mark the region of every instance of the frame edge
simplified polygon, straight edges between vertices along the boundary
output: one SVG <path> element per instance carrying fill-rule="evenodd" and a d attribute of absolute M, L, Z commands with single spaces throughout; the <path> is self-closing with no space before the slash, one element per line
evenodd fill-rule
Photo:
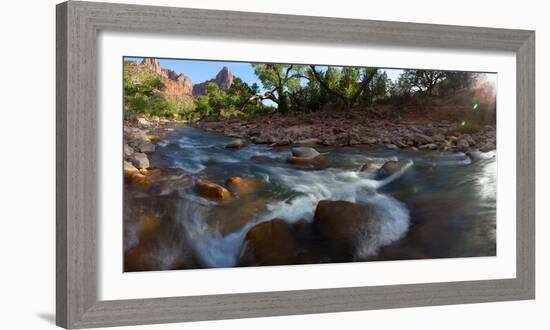
<path fill-rule="evenodd" d="M 96 74 L 92 71 L 95 64 L 95 35 L 110 16 L 104 12 L 114 8 L 124 13 L 126 8 L 135 14 L 150 11 L 158 15 L 167 9 L 143 6 L 70 1 L 56 5 L 56 67 L 57 81 L 56 104 L 56 164 L 56 236 L 56 324 L 66 328 L 76 328 L 173 322 L 317 313 L 343 311 L 515 300 L 535 299 L 534 192 L 534 147 L 535 93 L 534 89 L 535 43 L 534 31 L 518 30 L 502 30 L 501 36 L 493 29 L 485 29 L 490 36 L 497 35 L 495 43 L 485 47 L 489 49 L 496 46 L 515 51 L 517 58 L 517 108 L 518 124 L 518 156 L 517 269 L 517 279 L 467 282 L 471 285 L 470 289 L 461 288 L 458 282 L 453 285 L 457 297 L 425 293 L 415 304 L 377 297 L 379 290 L 386 290 L 403 296 L 415 292 L 420 286 L 413 284 L 402 286 L 374 288 L 374 302 L 363 301 L 360 297 L 370 291 L 363 288 L 312 290 L 300 298 L 308 300 L 318 296 L 319 301 L 328 301 L 330 306 L 323 307 L 316 303 L 309 309 L 296 309 L 284 314 L 284 308 L 277 309 L 277 300 L 283 300 L 300 292 L 273 292 L 265 294 L 250 293 L 235 295 L 201 296 L 111 301 L 96 301 L 97 282 L 95 268 L 95 251 L 86 251 L 96 244 L 95 224 L 89 223 L 94 214 L 92 208 L 97 206 L 97 198 L 92 196 L 97 186 L 78 189 L 78 184 L 85 186 L 96 179 L 97 173 L 86 163 L 96 156 L 97 150 L 89 150 L 91 155 L 83 156 L 84 141 L 95 135 L 97 115 L 84 112 L 95 108 Z M 255 15 L 289 20 L 289 15 L 281 15 L 173 8 L 184 14 L 187 10 L 208 17 L 228 15 L 251 17 Z M 483 28 L 456 27 L 461 29 L 462 36 L 474 31 L 482 32 Z M 239 313 L 236 308 L 254 307 L 257 302 L 263 302 L 254 310 Z M 428 24 L 384 22 L 403 27 L 409 25 L 428 26 Z M 431 25 L 425 35 L 433 34 L 436 29 L 450 26 Z M 485 293 L 483 297 L 470 296 L 476 287 Z M 345 292 L 349 298 L 347 302 L 336 303 L 338 296 L 342 297 Z M 510 32 L 514 39 L 505 43 L 503 34 Z M 430 288 L 441 288 L 450 283 L 433 283 Z M 347 19 L 331 19 L 332 23 L 339 21 L 350 23 Z M 352 300 L 361 306 L 350 307 Z M 88 197 L 92 200 L 87 205 L 84 197 Z M 524 91 L 526 97 L 519 97 L 520 91 Z M 443 46 L 450 43 L 435 41 Z M 88 123 L 79 123 L 83 120 L 92 120 Z M 375 21 L 365 21 L 366 26 Z M 81 56 L 91 56 L 83 61 Z M 79 211 L 78 206 L 86 208 Z M 522 174 L 526 180 L 520 180 Z M 355 24 L 363 20 L 355 20 Z"/>
<path fill-rule="evenodd" d="M 66 183 L 67 173 L 66 132 L 67 124 L 66 120 L 67 104 L 67 64 L 68 4 L 65 2 L 56 5 L 56 318 L 55 316 L 56 325 L 66 328 L 69 326 L 67 296 L 68 291 L 67 282 L 68 277 L 67 270 L 67 222 L 67 188 Z"/>

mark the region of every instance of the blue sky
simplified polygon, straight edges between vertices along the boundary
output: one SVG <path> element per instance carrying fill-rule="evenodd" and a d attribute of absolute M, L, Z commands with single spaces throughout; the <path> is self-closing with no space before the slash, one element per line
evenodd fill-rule
<path fill-rule="evenodd" d="M 168 59 L 160 59 L 161 67 L 173 70 L 178 73 L 182 73 L 190 77 L 194 85 L 214 78 L 219 71 L 225 66 L 227 66 L 233 74 L 249 84 L 257 83 L 262 91 L 263 87 L 261 83 L 254 73 L 254 70 L 251 64 L 247 62 L 234 62 L 216 61 L 194 60 Z M 390 79 L 396 81 L 402 70 L 396 69 L 385 69 Z M 126 60 L 141 61 L 142 58 L 127 57 Z"/>
<path fill-rule="evenodd" d="M 257 83 L 262 93 L 266 91 L 263 86 L 255 74 L 252 65 L 247 62 L 235 62 L 219 61 L 197 60 L 170 59 L 160 59 L 160 63 L 162 68 L 170 69 L 178 73 L 182 73 L 191 78 L 194 85 L 214 78 L 219 71 L 226 65 L 233 74 L 249 84 Z M 383 69 L 393 82 L 396 82 L 403 70 L 401 69 Z M 497 74 L 485 74 L 484 78 L 496 86 Z M 144 58 L 138 57 L 125 57 L 125 60 L 140 61 Z M 320 70 L 325 70 L 326 66 L 320 66 Z"/>

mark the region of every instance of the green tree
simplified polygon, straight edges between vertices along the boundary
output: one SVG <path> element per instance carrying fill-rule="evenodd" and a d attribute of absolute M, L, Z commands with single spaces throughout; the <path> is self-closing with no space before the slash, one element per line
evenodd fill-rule
<path fill-rule="evenodd" d="M 448 94 L 456 92 L 464 89 L 471 88 L 474 81 L 478 75 L 474 72 L 456 71 L 449 71 L 445 73 L 445 79 L 441 83 L 440 89 L 442 94 Z"/>
<path fill-rule="evenodd" d="M 314 65 L 309 66 L 313 76 L 320 85 L 323 90 L 337 98 L 340 99 L 347 108 L 351 108 L 355 106 L 359 98 L 368 91 L 370 83 L 378 71 L 378 68 L 367 68 L 345 67 L 340 70 L 333 67 L 328 67 L 324 74 Z"/>
<path fill-rule="evenodd" d="M 431 70 L 404 70 L 400 77 L 400 84 L 403 89 L 408 89 L 411 94 L 421 93 L 425 96 L 432 96 L 436 88 L 442 81 L 446 79 L 445 71 Z"/>
<path fill-rule="evenodd" d="M 124 106 L 126 115 L 140 114 L 147 115 L 154 115 L 164 117 L 174 117 L 179 111 L 177 102 L 167 99 L 161 92 L 165 86 L 158 76 L 148 71 L 144 71 L 137 74 L 133 77 L 126 69 L 124 75 Z"/>
<path fill-rule="evenodd" d="M 253 64 L 255 73 L 262 83 L 267 92 L 263 95 L 256 95 L 256 99 L 269 99 L 277 104 L 278 111 L 286 112 L 291 109 L 291 104 L 289 95 L 297 92 L 300 88 L 301 79 L 305 78 L 303 72 L 306 66 L 300 65 L 276 64 Z"/>

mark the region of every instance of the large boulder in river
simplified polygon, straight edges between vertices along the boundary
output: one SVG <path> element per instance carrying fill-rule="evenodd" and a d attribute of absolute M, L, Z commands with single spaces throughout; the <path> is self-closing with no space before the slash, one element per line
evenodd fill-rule
<path fill-rule="evenodd" d="M 323 200 L 318 203 L 314 217 L 314 223 L 321 235 L 330 241 L 348 244 L 356 239 L 358 233 L 362 227 L 368 224 L 370 216 L 370 212 L 368 206 L 345 201 L 335 201 Z"/>
<path fill-rule="evenodd" d="M 380 169 L 383 175 L 392 175 L 396 173 L 401 169 L 402 165 L 400 162 L 392 160 L 385 162 L 381 169 Z"/>
<path fill-rule="evenodd" d="M 196 190 L 199 195 L 206 198 L 216 200 L 226 200 L 231 197 L 231 193 L 225 188 L 213 182 L 206 180 L 200 180 L 196 186 Z"/>
<path fill-rule="evenodd" d="M 275 219 L 260 223 L 251 228 L 247 234 L 244 241 L 240 256 L 239 265 L 282 265 L 295 263 L 296 247 L 291 226 L 285 221 L 281 219 Z"/>

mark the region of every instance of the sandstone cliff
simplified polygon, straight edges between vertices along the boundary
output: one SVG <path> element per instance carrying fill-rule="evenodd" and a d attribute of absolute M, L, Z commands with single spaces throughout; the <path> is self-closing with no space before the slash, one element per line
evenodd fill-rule
<path fill-rule="evenodd" d="M 172 70 L 161 68 L 159 59 L 153 58 L 144 58 L 141 64 L 144 68 L 148 69 L 159 75 L 161 80 L 165 86 L 163 93 L 169 98 L 175 100 L 179 103 L 187 103 L 193 101 L 192 90 L 193 92 L 193 85 L 191 79 L 187 76 L 183 74 L 179 74 Z"/>

